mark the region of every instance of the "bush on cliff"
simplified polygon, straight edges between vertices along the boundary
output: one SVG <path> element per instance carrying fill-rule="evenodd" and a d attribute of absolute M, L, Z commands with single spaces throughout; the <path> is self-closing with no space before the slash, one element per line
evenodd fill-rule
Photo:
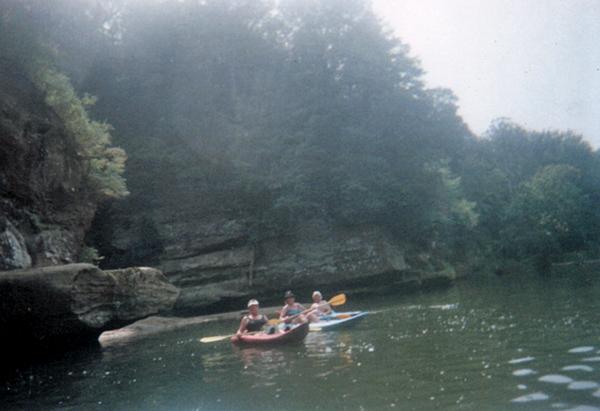
<path fill-rule="evenodd" d="M 97 99 L 86 94 L 81 99 L 77 94 L 68 77 L 45 65 L 40 65 L 32 76 L 35 83 L 46 94 L 45 101 L 58 115 L 63 122 L 66 128 L 72 135 L 71 143 L 84 164 L 85 176 L 89 191 L 96 200 L 100 201 L 110 198 L 120 198 L 129 194 L 126 187 L 125 180 L 122 176 L 125 168 L 126 154 L 124 150 L 111 146 L 111 137 L 109 133 L 112 127 L 108 124 L 90 120 L 85 106 L 94 104 Z"/>
<path fill-rule="evenodd" d="M 102 123 L 90 119 L 86 107 L 94 104 L 97 99 L 87 94 L 79 97 L 69 78 L 54 67 L 55 56 L 52 47 L 41 43 L 27 25 L 19 25 L 18 20 L 11 14 L 20 8 L 8 8 L 0 17 L 0 59 L 12 62 L 22 67 L 29 78 L 45 95 L 45 102 L 58 116 L 70 134 L 64 137 L 81 162 L 86 190 L 94 202 L 99 202 L 112 198 L 121 198 L 128 195 L 123 173 L 127 157 L 124 150 L 111 146 L 110 124 Z"/>

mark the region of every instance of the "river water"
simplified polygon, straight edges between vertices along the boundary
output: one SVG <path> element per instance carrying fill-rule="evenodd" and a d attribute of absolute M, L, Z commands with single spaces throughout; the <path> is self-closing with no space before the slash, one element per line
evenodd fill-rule
<path fill-rule="evenodd" d="M 370 315 L 353 329 L 345 331 L 311 332 L 303 343 L 277 348 L 236 348 L 228 340 L 207 344 L 199 342 L 201 337 L 234 333 L 239 323 L 229 320 L 203 324 L 143 338 L 115 341 L 98 348 L 76 352 L 11 372 L 1 383 L 0 410 L 159 410 L 163 411 L 226 410 L 555 410 L 600 411 L 600 336 L 598 325 L 600 298 L 600 281 L 588 274 L 586 278 L 516 281 L 516 278 L 488 278 L 477 281 L 461 281 L 447 289 L 406 294 L 400 293 L 355 301 L 351 298 L 337 309 L 371 311 Z"/>

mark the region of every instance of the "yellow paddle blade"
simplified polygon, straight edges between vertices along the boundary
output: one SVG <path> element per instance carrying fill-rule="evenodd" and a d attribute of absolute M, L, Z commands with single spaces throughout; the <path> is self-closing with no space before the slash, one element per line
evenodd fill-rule
<path fill-rule="evenodd" d="M 320 331 L 323 329 L 321 328 L 311 328 L 310 331 Z"/>
<path fill-rule="evenodd" d="M 200 338 L 200 342 L 205 343 L 215 342 L 223 340 L 229 338 L 233 337 L 235 334 L 232 335 L 220 336 L 205 337 L 201 339 Z"/>
<path fill-rule="evenodd" d="M 340 314 L 338 315 L 333 316 L 338 319 L 345 319 L 350 318 L 353 316 L 349 314 Z"/>
<path fill-rule="evenodd" d="M 331 306 L 336 306 L 345 304 L 346 300 L 346 298 L 345 294 L 341 294 L 333 297 L 328 301 L 328 304 Z"/>

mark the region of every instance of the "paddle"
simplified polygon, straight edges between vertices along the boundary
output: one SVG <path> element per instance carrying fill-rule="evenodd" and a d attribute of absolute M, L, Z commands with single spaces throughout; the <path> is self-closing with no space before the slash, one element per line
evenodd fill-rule
<path fill-rule="evenodd" d="M 350 318 L 353 316 L 350 314 L 334 314 L 330 317 L 337 319 L 345 319 Z M 281 314 L 281 311 L 277 310 L 274 312 L 277 314 Z M 328 315 L 324 316 L 327 317 L 327 316 Z"/>
<path fill-rule="evenodd" d="M 345 294 L 341 294 L 333 297 L 327 302 L 318 305 L 321 306 L 329 305 L 332 306 L 338 306 L 343 304 L 346 302 L 346 298 Z M 310 308 L 292 316 L 287 317 L 283 319 L 275 319 L 269 320 L 269 324 L 278 324 L 289 319 L 289 321 L 301 315 L 314 310 L 314 308 Z"/>
<path fill-rule="evenodd" d="M 232 335 L 219 336 L 205 337 L 200 340 L 203 343 L 207 343 L 221 341 L 232 337 L 237 335 L 239 334 L 230 334 Z M 248 335 L 260 333 L 262 331 L 254 331 L 256 332 L 251 332 L 240 334 L 243 335 Z M 314 328 L 310 330 L 313 331 L 321 331 L 321 328 Z"/>
<path fill-rule="evenodd" d="M 205 343 L 215 342 L 230 338 L 239 334 L 230 334 L 232 335 L 219 336 L 205 337 L 200 340 L 200 342 Z M 262 331 L 257 331 L 255 332 L 251 332 L 240 334 L 243 335 L 247 335 L 256 334 Z"/>
<path fill-rule="evenodd" d="M 334 314 L 330 317 L 337 319 L 345 319 L 350 318 L 353 316 L 350 314 Z M 274 312 L 277 314 L 281 314 L 281 311 L 277 310 Z M 327 316 L 326 314 L 325 316 Z"/>
<path fill-rule="evenodd" d="M 331 317 L 337 319 L 345 319 L 350 318 L 353 316 L 350 314 L 332 314 Z M 281 314 L 281 311 L 277 310 L 274 312 L 277 314 Z M 328 315 L 324 316 L 327 317 L 327 316 Z"/>

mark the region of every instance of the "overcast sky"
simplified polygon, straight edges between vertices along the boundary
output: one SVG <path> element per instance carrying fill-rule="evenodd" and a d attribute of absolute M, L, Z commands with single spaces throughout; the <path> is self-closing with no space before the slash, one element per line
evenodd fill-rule
<path fill-rule="evenodd" d="M 530 130 L 572 130 L 583 135 L 595 148 L 600 148 L 600 0 L 372 0 L 373 7 L 395 31 L 396 36 L 411 47 L 410 56 L 419 58 L 426 73 L 425 80 L 428 88 L 445 87 L 453 90 L 459 99 L 459 113 L 477 135 L 483 133 L 495 118 L 506 117 Z"/>

